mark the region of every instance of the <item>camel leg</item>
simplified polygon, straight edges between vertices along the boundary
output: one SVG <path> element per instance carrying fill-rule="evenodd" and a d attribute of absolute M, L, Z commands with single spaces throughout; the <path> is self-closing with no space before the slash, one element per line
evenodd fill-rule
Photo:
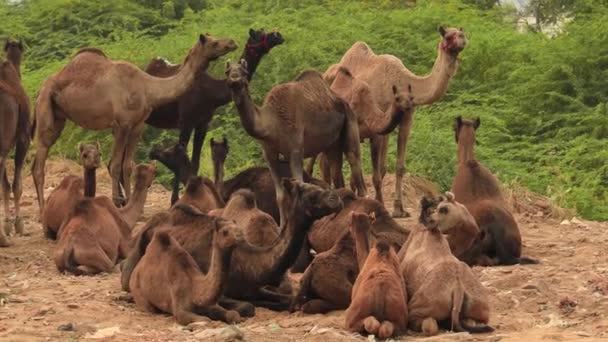
<path fill-rule="evenodd" d="M 184 123 L 180 123 L 180 134 L 178 144 L 182 144 L 186 148 L 187 148 L 193 129 L 192 127 Z M 180 178 L 179 170 L 174 173 L 174 177 L 172 185 L 171 205 L 175 204 L 179 198 L 180 181 L 181 177 Z M 196 176 L 198 172 L 198 167 L 197 170 L 192 172 L 194 172 Z"/>
<path fill-rule="evenodd" d="M 219 305 L 212 305 L 210 306 L 200 307 L 196 307 L 194 311 L 198 314 L 209 317 L 211 319 L 217 321 L 222 321 L 228 324 L 239 323 L 243 321 L 243 319 L 237 311 L 231 310 L 227 310 Z"/>
<path fill-rule="evenodd" d="M 279 209 L 280 219 L 279 221 L 281 228 L 285 222 L 286 214 L 286 208 L 283 207 L 284 190 L 282 186 L 279 172 L 280 168 L 280 162 L 278 158 L 278 154 L 268 150 L 267 148 L 263 148 L 263 153 L 264 157 L 268 164 L 269 169 L 272 177 L 275 188 L 277 204 Z"/>
<path fill-rule="evenodd" d="M 361 165 L 360 140 L 357 121 L 349 121 L 347 124 L 347 128 L 344 147 L 344 150 L 346 157 L 351 169 L 351 177 L 353 178 L 357 188 L 357 195 L 360 197 L 364 197 L 367 195 L 367 191 L 363 176 Z"/>
<path fill-rule="evenodd" d="M 131 199 L 131 177 L 133 169 L 135 154 L 137 150 L 138 144 L 140 142 L 142 133 L 145 126 L 142 124 L 132 128 L 128 137 L 127 144 L 125 147 L 125 155 L 123 156 L 122 171 L 123 179 L 123 183 L 125 190 L 127 199 Z"/>
<path fill-rule="evenodd" d="M 375 136 L 370 139 L 370 150 L 371 158 L 372 162 L 373 172 L 372 180 L 375 191 L 375 199 L 381 203 L 384 203 L 383 198 L 382 190 L 382 186 L 383 178 L 381 161 L 382 145 L 382 137 Z"/>
<path fill-rule="evenodd" d="M 5 167 L 5 163 L 6 157 L 2 157 L 0 160 L 0 180 L 2 180 L 0 187 L 2 187 L 4 206 L 4 213 L 5 215 L 3 225 L 4 223 L 4 227 L 0 231 L 0 247 L 8 247 L 12 245 L 7 239 L 6 235 L 10 234 L 11 223 L 10 216 L 10 211 L 9 204 L 10 196 L 9 189 L 10 185 L 8 180 Z"/>
<path fill-rule="evenodd" d="M 123 163 L 125 162 L 126 146 L 129 139 L 128 135 L 130 132 L 129 128 L 117 127 L 113 130 L 114 138 L 114 142 L 110 166 L 110 173 L 112 180 L 112 197 L 114 204 L 118 207 L 122 206 L 126 204 L 126 198 L 123 197 L 120 187 L 120 181 L 123 175 Z M 126 186 L 125 191 L 126 193 Z"/>
<path fill-rule="evenodd" d="M 52 118 L 37 117 L 37 125 L 36 129 L 37 137 L 37 146 L 36 155 L 32 165 L 32 176 L 36 190 L 39 207 L 39 216 L 41 219 L 45 201 L 44 196 L 45 169 L 45 165 L 48 155 L 50 147 L 54 144 L 59 137 L 65 125 L 65 119 L 50 117 Z"/>
<path fill-rule="evenodd" d="M 202 148 L 205 138 L 207 131 L 207 125 L 201 124 L 195 128 L 194 133 L 192 160 L 193 173 L 196 175 L 198 174 L 200 166 L 200 161 Z"/>
<path fill-rule="evenodd" d="M 319 166 L 322 179 L 325 182 L 329 185 L 332 185 L 332 167 L 337 167 L 340 172 L 342 163 L 341 160 L 341 155 L 339 156 L 340 160 L 339 164 L 333 166 L 329 160 L 326 153 L 321 153 L 319 160 Z M 339 173 L 340 180 L 339 184 L 344 184 L 342 173 Z M 339 187 L 334 184 L 337 189 Z"/>
<path fill-rule="evenodd" d="M 221 297 L 218 302 L 222 307 L 228 310 L 232 310 L 236 311 L 243 317 L 255 317 L 255 306 L 248 302 L 242 301 L 237 300 L 226 297 Z"/>
<path fill-rule="evenodd" d="M 303 182 L 303 155 L 301 150 L 292 150 L 289 156 L 290 167 L 291 173 L 293 178 L 301 182 Z"/>
<path fill-rule="evenodd" d="M 327 180 L 332 180 L 327 184 L 331 184 L 333 181 L 334 188 L 338 189 L 345 187 L 344 180 L 342 172 L 342 151 L 338 148 L 331 148 L 322 155 L 322 159 L 325 161 L 320 164 L 326 164 L 326 166 L 322 168 L 325 173 L 330 172 L 331 179 L 328 176 Z M 323 178 L 326 178 L 325 174 Z"/>
<path fill-rule="evenodd" d="M 314 171 L 314 166 L 316 162 L 318 155 L 313 155 L 315 156 L 310 157 L 307 164 L 305 172 L 306 171 L 312 178 Z"/>
<path fill-rule="evenodd" d="M 15 166 L 14 177 L 12 187 L 14 200 L 15 212 L 15 230 L 17 234 L 22 235 L 27 235 L 24 231 L 24 225 L 23 220 L 20 215 L 20 202 L 23 190 L 22 187 L 22 172 L 26 154 L 29 147 L 29 138 L 25 138 L 24 140 L 18 140 L 17 143 L 15 155 Z"/>
<path fill-rule="evenodd" d="M 399 128 L 398 143 L 397 152 L 396 171 L 395 196 L 393 217 L 408 217 L 411 215 L 405 211 L 403 206 L 402 185 L 403 177 L 406 171 L 405 159 L 406 148 L 413 121 L 413 111 L 404 116 Z"/>

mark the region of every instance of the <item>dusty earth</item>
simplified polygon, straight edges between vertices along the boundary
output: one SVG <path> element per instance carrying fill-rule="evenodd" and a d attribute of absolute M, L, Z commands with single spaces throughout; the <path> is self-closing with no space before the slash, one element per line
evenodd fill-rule
<path fill-rule="evenodd" d="M 44 239 L 39 225 L 33 185 L 29 174 L 25 180 L 25 193 L 22 199 L 28 237 L 12 237 L 14 246 L 0 250 L 0 341 L 70 341 L 84 339 L 96 339 L 104 341 L 218 341 L 242 338 L 248 341 L 342 341 L 374 339 L 342 331 L 342 311 L 334 312 L 328 315 L 310 315 L 278 313 L 258 308 L 256 317 L 238 325 L 237 329 L 211 321 L 187 328 L 178 326 L 170 316 L 145 313 L 120 299 L 119 272 L 93 277 L 79 277 L 59 274 L 51 260 L 54 243 Z M 444 333 L 425 341 L 462 340 L 497 341 L 587 341 L 608 339 L 608 261 L 604 253 L 608 243 L 608 223 L 587 222 L 575 219 L 549 218 L 555 214 L 546 204 L 524 206 L 526 198 L 520 198 L 517 207 L 527 207 L 525 211 L 516 215 L 525 241 L 524 255 L 540 259 L 541 265 L 486 268 L 475 267 L 474 271 L 491 293 L 491 325 L 497 329 L 494 334 L 473 336 L 466 333 Z M 50 161 L 47 165 L 47 194 L 66 174 L 80 174 L 78 164 L 65 161 Z M 140 225 L 153 214 L 168 207 L 170 193 L 158 185 L 153 185 Z M 98 178 L 98 194 L 110 194 L 109 177 L 103 169 Z M 422 191 L 419 180 L 408 178 L 406 193 L 412 197 Z M 392 194 L 393 178 L 386 183 L 386 194 Z M 408 335 L 400 340 L 417 340 L 423 337 Z M 413 218 L 400 221 L 405 225 L 413 224 Z M 416 200 L 410 199 L 410 208 Z"/>

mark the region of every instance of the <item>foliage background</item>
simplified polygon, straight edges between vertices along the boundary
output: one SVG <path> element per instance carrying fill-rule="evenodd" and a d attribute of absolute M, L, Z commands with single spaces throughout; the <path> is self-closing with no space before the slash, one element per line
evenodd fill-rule
<path fill-rule="evenodd" d="M 25 86 L 33 102 L 40 84 L 50 75 L 61 68 L 79 47 L 98 46 L 113 58 L 128 60 L 142 67 L 154 56 L 161 55 L 175 62 L 180 61 L 199 33 L 209 32 L 214 35 L 235 38 L 242 46 L 226 58 L 238 58 L 250 27 L 279 28 L 287 41 L 264 58 L 251 85 L 252 96 L 258 104 L 273 85 L 290 80 L 307 67 L 323 71 L 334 62 L 357 40 L 364 40 L 377 52 L 397 55 L 413 71 L 420 74 L 429 72 L 435 58 L 438 39 L 437 27 L 442 24 L 464 28 L 470 43 L 463 53 L 461 67 L 442 102 L 417 109 L 407 156 L 408 171 L 432 179 L 445 189 L 449 189 L 455 170 L 455 146 L 452 127 L 454 116 L 481 117 L 477 155 L 504 183 L 517 183 L 549 196 L 562 206 L 576 209 L 583 217 L 608 221 L 608 34 L 608 6 L 604 0 L 554 1 L 559 6 L 550 8 L 550 16 L 558 12 L 570 20 L 553 39 L 539 32 L 540 25 L 525 27 L 517 24 L 520 16 L 513 7 L 495 5 L 495 1 L 459 0 L 440 1 L 436 0 L 401 1 L 391 0 L 261 0 L 253 1 L 231 0 L 107 0 L 103 1 L 67 0 L 0 1 L 0 37 L 23 37 L 27 47 L 22 69 Z M 231 152 L 227 164 L 227 176 L 263 161 L 259 147 L 243 130 L 231 103 L 218 110 L 208 137 L 229 136 Z M 109 132 L 88 132 L 69 124 L 52 150 L 52 154 L 75 159 L 78 142 L 97 140 L 103 144 L 104 155 L 109 156 L 112 140 Z M 152 144 L 168 144 L 176 141 L 176 132 L 146 128 L 137 159 L 144 160 Z M 210 152 L 205 146 L 201 173 L 211 174 Z M 212 65 L 209 72 L 222 78 L 223 60 Z M 395 139 L 391 139 L 389 172 L 394 172 Z M 364 147 L 364 168 L 370 173 L 368 149 Z M 160 180 L 165 182 L 170 178 L 165 169 Z"/>

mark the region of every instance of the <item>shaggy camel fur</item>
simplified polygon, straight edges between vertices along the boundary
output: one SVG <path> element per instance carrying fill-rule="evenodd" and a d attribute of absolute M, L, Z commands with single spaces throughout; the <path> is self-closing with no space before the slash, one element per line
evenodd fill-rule
<path fill-rule="evenodd" d="M 477 251 L 471 251 L 471 257 L 478 257 L 477 264 L 488 266 L 496 265 L 531 264 L 537 263 L 539 261 L 521 256 L 521 235 L 517 224 L 514 218 L 507 208 L 498 179 L 484 166 L 474 158 L 474 148 L 476 140 L 476 131 L 480 124 L 479 118 L 473 121 L 462 119 L 460 116 L 456 118 L 454 126 L 456 141 L 458 145 L 458 163 L 456 175 L 452 187 L 452 191 L 458 201 L 468 209 L 475 219 L 479 227 L 485 235 L 483 240 L 477 246 Z"/>
<path fill-rule="evenodd" d="M 134 270 L 130 280 L 130 287 L 136 305 L 146 311 L 151 312 L 161 311 L 171 313 L 179 324 L 184 325 L 203 320 L 201 315 L 228 323 L 240 323 L 242 319 L 238 312 L 224 309 L 217 304 L 225 287 L 230 266 L 231 255 L 240 238 L 240 230 L 234 225 L 220 225 L 216 224 L 214 228 L 210 266 L 206 274 L 201 272 L 192 256 L 181 247 L 179 243 L 166 232 L 159 232 L 155 234 L 147 247 L 146 252 Z"/>
<path fill-rule="evenodd" d="M 466 37 L 461 29 L 439 27 L 441 38 L 437 50 L 437 56 L 431 73 L 425 76 L 419 76 L 414 74 L 404 66 L 401 60 L 392 55 L 376 55 L 369 46 L 362 42 L 356 42 L 344 55 L 339 63 L 331 66 L 324 74 L 324 78 L 329 84 L 333 83 L 340 67 L 345 67 L 357 78 L 368 84 L 376 104 L 381 111 L 386 111 L 395 100 L 391 88 L 395 85 L 399 90 L 407 89 L 411 85 L 411 94 L 415 105 L 430 104 L 439 100 L 446 92 L 449 81 L 454 75 L 458 67 L 458 54 L 466 47 Z M 396 168 L 396 177 L 394 210 L 393 215 L 397 217 L 404 217 L 408 215 L 403 209 L 402 188 L 402 182 L 405 171 L 405 155 L 406 147 L 413 120 L 415 108 L 404 114 L 399 126 Z M 375 189 L 381 189 L 382 180 L 386 172 L 388 144 L 388 136 L 381 136 L 375 135 L 370 138 L 372 155 L 375 170 L 381 170 L 375 173 L 374 184 Z"/>
<path fill-rule="evenodd" d="M 8 247 L 12 244 L 5 235 L 9 235 L 13 227 L 18 234 L 24 235 L 23 219 L 20 215 L 20 201 L 22 193 L 22 171 L 25 158 L 30 142 L 30 110 L 28 97 L 21 83 L 20 74 L 20 66 L 23 50 L 23 45 L 21 41 L 7 40 L 4 49 L 7 59 L 0 66 L 0 183 L 3 192 L 4 212 L 4 231 L 0 230 L 0 247 Z M 12 185 L 9 181 L 6 165 L 10 153 L 15 147 L 15 167 Z M 14 219 L 11 215 L 9 205 L 11 188 L 12 189 L 15 209 Z"/>
<path fill-rule="evenodd" d="M 198 174 L 200 162 L 200 154 L 207 130 L 216 109 L 232 101 L 231 93 L 227 86 L 226 79 L 217 79 L 210 75 L 203 69 L 199 69 L 195 74 L 195 79 L 186 92 L 174 101 L 154 109 L 146 121 L 149 125 L 160 128 L 180 130 L 179 144 L 187 146 L 194 129 L 193 151 L 192 155 L 193 173 Z M 252 78 L 261 59 L 274 47 L 283 43 L 283 36 L 277 31 L 267 33 L 263 29 L 257 30 L 249 29 L 249 36 L 241 57 L 248 62 L 249 81 Z M 159 77 L 169 77 L 175 75 L 179 70 L 179 65 L 171 65 L 164 59 L 156 57 L 145 69 L 149 74 Z M 171 204 L 175 203 L 179 195 L 179 181 L 180 176 L 176 174 L 173 190 Z"/>
<path fill-rule="evenodd" d="M 42 217 L 42 224 L 44 235 L 48 238 L 54 240 L 57 238 L 57 233 L 61 225 L 71 212 L 75 204 L 83 195 L 90 198 L 95 197 L 96 187 L 96 170 L 100 167 L 101 161 L 101 157 L 99 145 L 82 144 L 79 146 L 80 158 L 80 162 L 84 170 L 84 178 L 72 175 L 66 176 L 55 189 L 51 192 L 46 201 L 46 205 Z"/>
<path fill-rule="evenodd" d="M 257 306 L 261 306 L 276 310 L 285 310 L 291 302 L 291 296 L 269 290 L 267 286 L 278 287 L 286 272 L 293 263 L 298 254 L 307 231 L 315 219 L 339 211 L 342 207 L 342 202 L 333 190 L 326 190 L 314 185 L 299 182 L 292 179 L 283 179 L 282 184 L 287 189 L 282 203 L 288 210 L 287 220 L 281 228 L 279 238 L 271 244 L 262 247 L 252 246 L 247 243 L 239 244 L 233 254 L 225 295 L 229 297 L 220 301 L 224 308 L 237 310 L 233 306 L 241 300 L 247 301 Z M 209 222 L 220 218 L 178 210 L 172 214 L 173 218 L 167 221 L 161 217 L 156 224 L 148 224 L 148 231 L 142 233 L 140 238 L 146 238 L 152 230 L 166 230 L 192 255 L 202 271 L 209 270 L 210 237 L 208 228 Z M 143 253 L 142 248 L 134 250 L 125 264 L 122 280 L 123 288 L 128 288 L 128 280 L 133 269 Z"/>
<path fill-rule="evenodd" d="M 378 241 L 373 249 L 369 249 L 368 235 L 370 228 L 370 217 L 363 213 L 353 213 L 351 231 L 352 236 L 355 240 L 358 263 L 361 270 L 353 287 L 351 303 L 345 312 L 345 325 L 348 330 L 354 332 L 373 334 L 383 339 L 406 332 L 408 319 L 407 303 L 407 295 L 405 283 L 401 273 L 397 255 L 392 247 L 386 241 Z"/>
<path fill-rule="evenodd" d="M 226 73 L 234 101 L 240 115 L 241 121 L 247 133 L 260 142 L 274 182 L 281 223 L 286 220 L 286 210 L 281 206 L 284 190 L 281 186 L 279 168 L 279 154 L 289 160 L 292 177 L 303 182 L 303 171 L 302 166 L 303 158 L 312 156 L 322 152 L 329 152 L 332 160 L 341 157 L 342 153 L 346 153 L 356 185 L 358 195 L 365 196 L 366 190 L 360 164 L 359 137 L 356 117 L 347 103 L 334 94 L 318 72 L 312 70 L 304 71 L 294 81 L 275 86 L 266 96 L 263 107 L 256 106 L 250 97 L 247 76 L 247 63 L 243 60 L 239 63 L 227 64 Z M 344 184 L 336 184 L 338 188 Z"/>
<path fill-rule="evenodd" d="M 131 195 L 130 179 L 134 155 L 146 120 L 152 109 L 174 100 L 187 91 L 194 80 L 197 70 L 205 70 L 210 62 L 237 48 L 235 42 L 228 39 L 217 39 L 208 35 L 201 35 L 188 53 L 184 63 L 176 75 L 168 78 L 160 78 L 148 75 L 136 66 L 127 62 L 110 60 L 101 50 L 88 48 L 79 51 L 65 67 L 44 82 L 37 99 L 35 114 L 35 125 L 38 142 L 36 154 L 32 167 L 32 171 L 41 214 L 44 207 L 44 168 L 49 150 L 60 135 L 67 118 L 85 129 L 100 130 L 112 128 L 114 139 L 114 146 L 109 167 L 112 178 L 112 197 L 115 204 L 122 206 Z M 124 187 L 126 199 L 122 195 L 120 184 Z"/>
<path fill-rule="evenodd" d="M 139 164 L 135 170 L 135 187 L 132 199 L 124 208 L 117 209 L 108 197 L 100 196 L 93 198 L 80 198 L 75 204 L 71 214 L 62 225 L 57 233 L 59 237 L 54 256 L 55 264 L 60 272 L 68 272 L 78 275 L 90 275 L 102 272 L 111 272 L 117 262 L 127 256 L 129 241 L 131 237 L 131 230 L 142 212 L 148 189 L 154 178 L 155 170 L 154 166 L 147 164 Z"/>
<path fill-rule="evenodd" d="M 438 322 L 448 322 L 447 327 L 453 331 L 466 331 L 474 333 L 481 333 L 494 331 L 487 324 L 489 320 L 489 308 L 486 290 L 467 265 L 460 261 L 451 253 L 449 244 L 439 227 L 443 225 L 442 220 L 445 216 L 438 212 L 432 199 L 422 198 L 421 205 L 420 225 L 413 227 L 406 242 L 399 252 L 402 273 L 407 285 L 410 328 L 416 331 L 421 331 L 428 336 L 438 334 Z M 467 318 L 483 325 L 470 325 L 466 322 Z"/>

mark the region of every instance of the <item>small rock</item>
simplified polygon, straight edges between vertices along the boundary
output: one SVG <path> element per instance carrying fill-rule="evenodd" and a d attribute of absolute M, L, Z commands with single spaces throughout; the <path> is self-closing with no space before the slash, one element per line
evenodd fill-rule
<path fill-rule="evenodd" d="M 209 323 L 204 321 L 200 321 L 198 322 L 194 322 L 189 324 L 184 328 L 187 330 L 193 332 L 201 330 L 206 328 L 208 324 Z"/>
<path fill-rule="evenodd" d="M 234 325 L 231 325 L 222 330 L 221 335 L 225 340 L 226 341 L 242 341 L 244 338 L 244 334 L 238 327 Z"/>
<path fill-rule="evenodd" d="M 578 331 L 574 333 L 576 334 L 583 337 L 592 337 L 593 335 L 589 333 L 581 331 Z"/>
<path fill-rule="evenodd" d="M 79 308 L 79 305 L 72 303 L 68 304 L 67 303 L 67 307 L 71 309 L 75 309 Z"/>
<path fill-rule="evenodd" d="M 59 331 L 75 331 L 75 327 L 73 323 L 66 323 L 68 324 L 63 324 L 58 326 L 57 329 Z"/>
<path fill-rule="evenodd" d="M 35 315 L 36 316 L 44 316 L 48 314 L 54 314 L 55 312 L 52 308 L 48 307 L 47 308 L 43 308 L 38 311 Z"/>
<path fill-rule="evenodd" d="M 565 315 L 566 314 L 571 313 L 578 304 L 575 300 L 573 300 L 568 297 L 565 297 L 561 299 L 559 303 L 559 307 Z"/>
<path fill-rule="evenodd" d="M 104 328 L 106 329 L 101 329 L 92 334 L 89 334 L 85 335 L 85 338 L 96 339 L 100 339 L 114 336 L 114 335 L 120 331 L 120 327 L 118 326 L 113 326 L 115 327 Z"/>
<path fill-rule="evenodd" d="M 523 289 L 528 290 L 539 290 L 539 289 L 536 285 L 528 284 L 523 287 Z"/>
<path fill-rule="evenodd" d="M 568 220 L 564 220 L 559 224 L 562 225 L 569 225 L 572 223 Z"/>

